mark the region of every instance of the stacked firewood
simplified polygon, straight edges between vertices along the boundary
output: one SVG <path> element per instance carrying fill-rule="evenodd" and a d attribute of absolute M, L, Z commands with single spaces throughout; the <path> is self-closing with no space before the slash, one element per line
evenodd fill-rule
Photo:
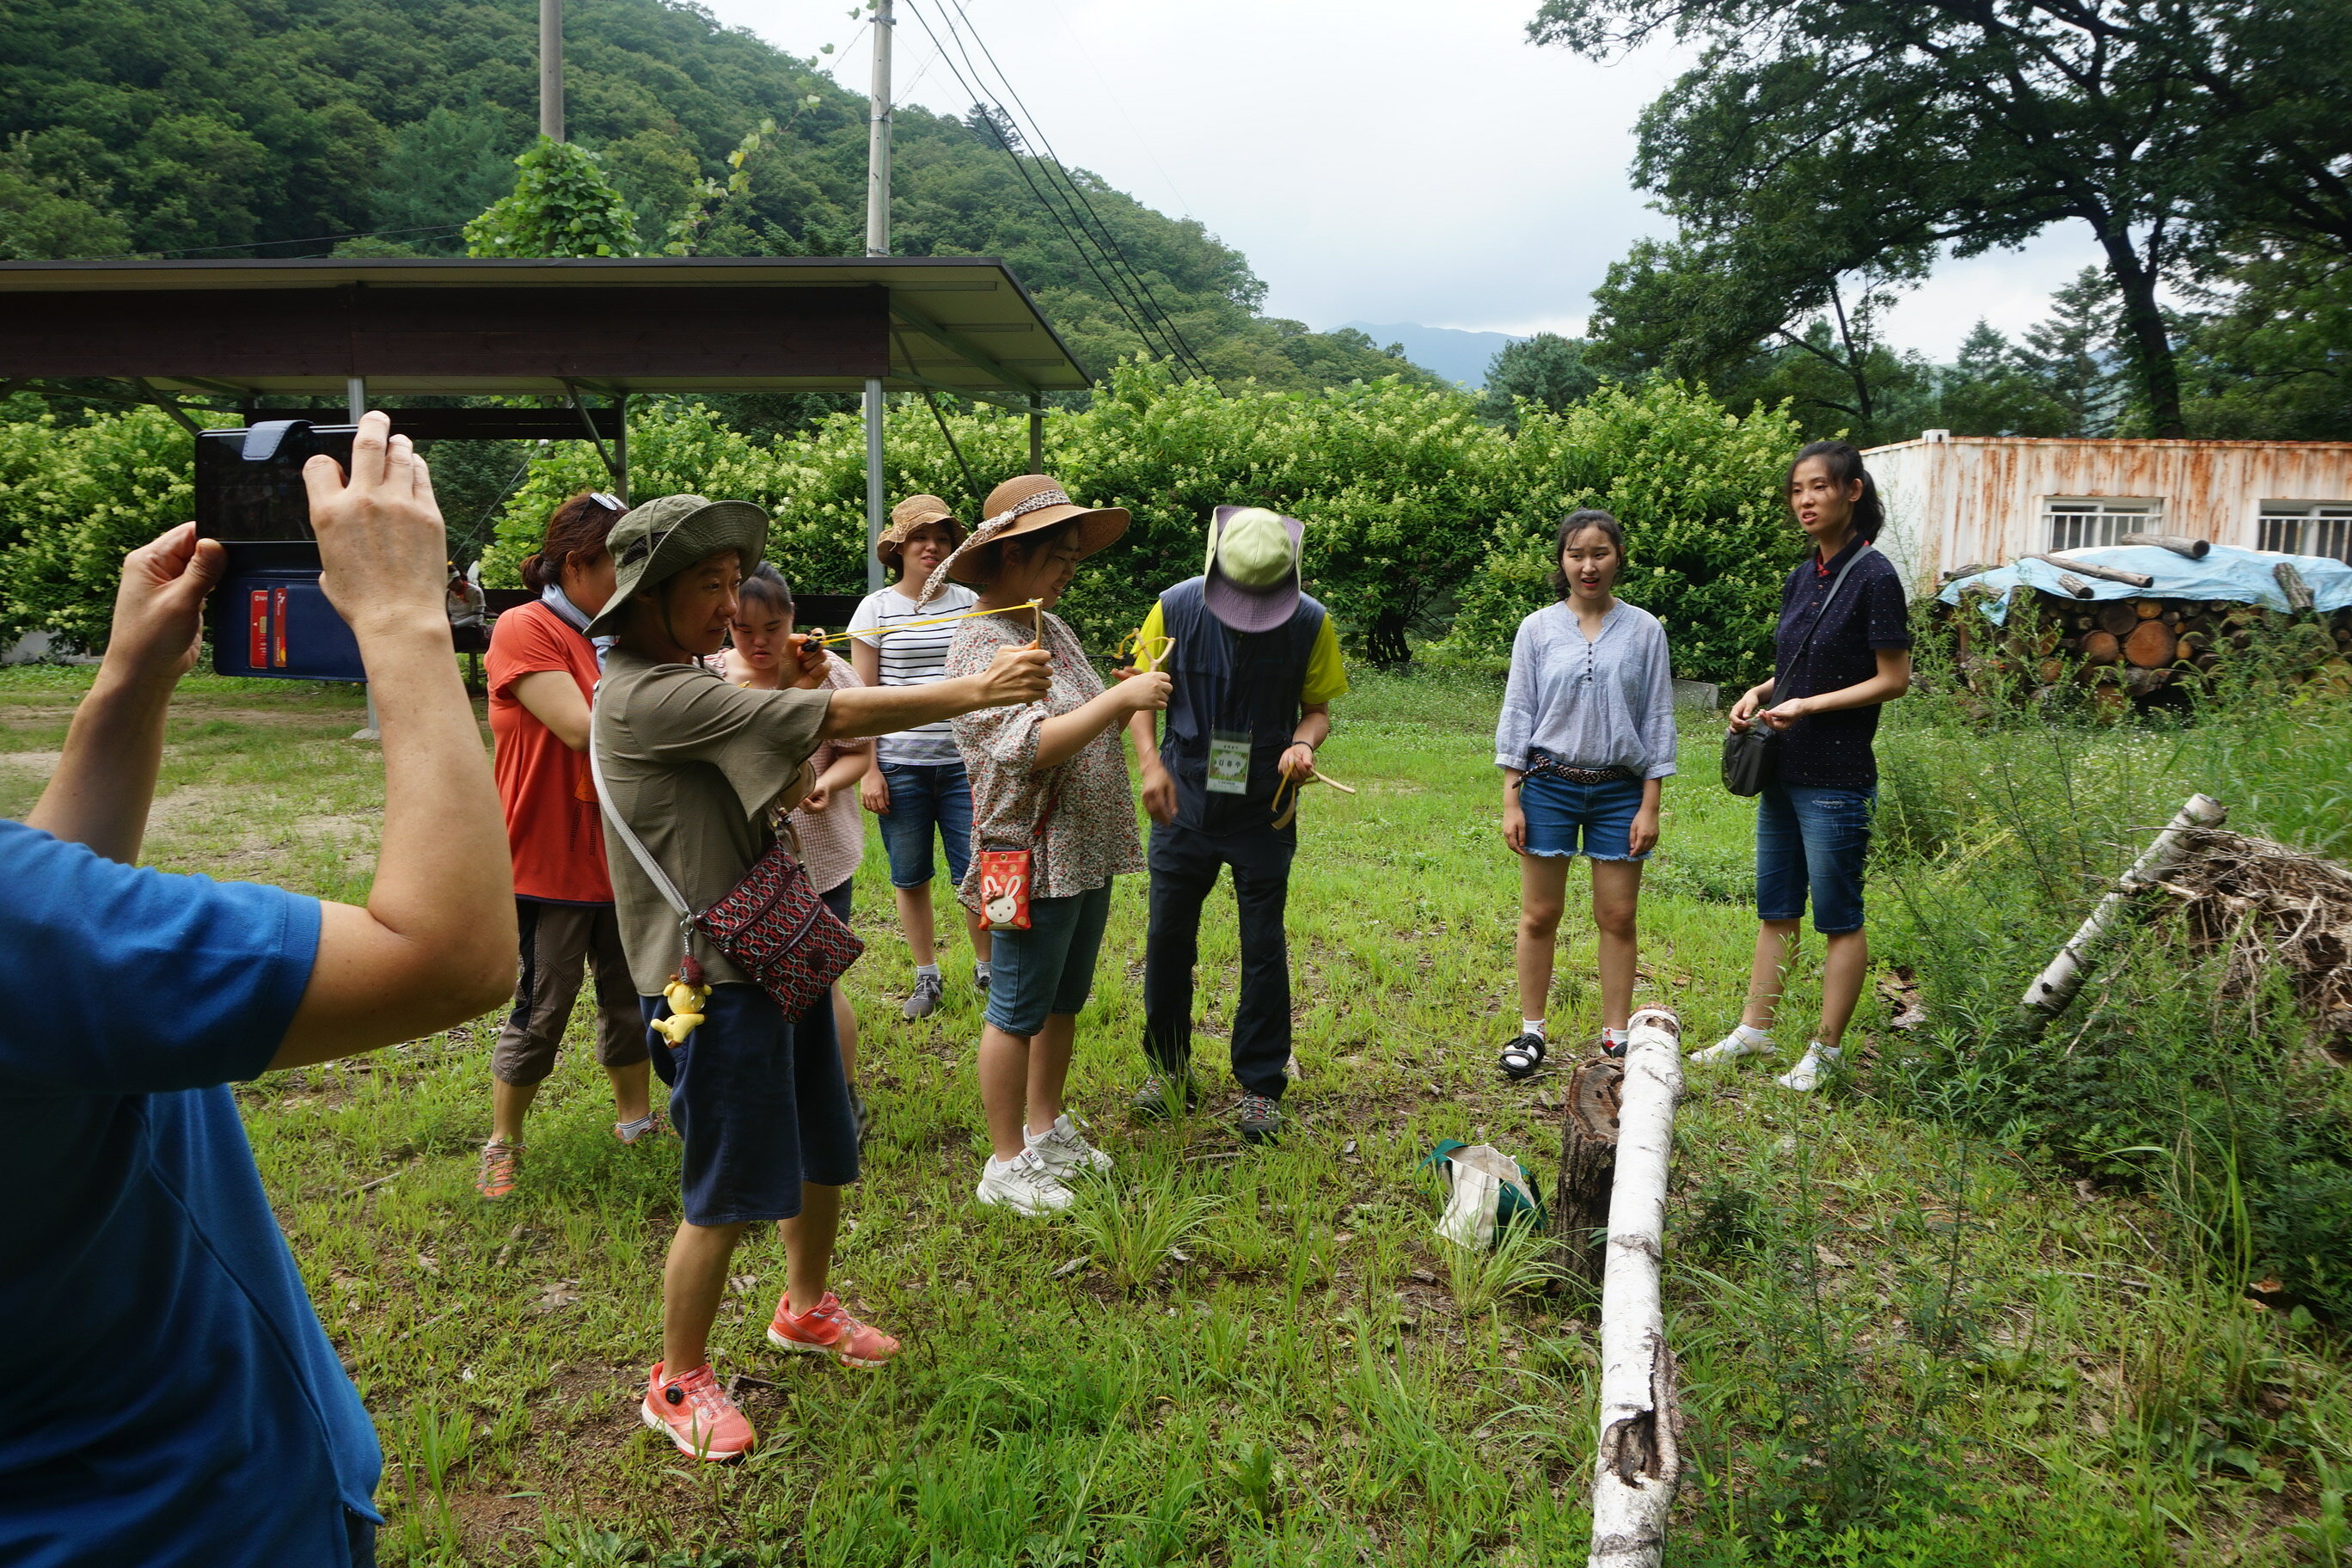
<path fill-rule="evenodd" d="M 1959 673 L 1970 689 L 1988 696 L 1999 690 L 2046 700 L 2069 685 L 2087 688 L 2096 702 L 2116 710 L 2216 670 L 2233 658 L 2263 653 L 2293 679 L 2326 682 L 2352 693 L 2352 607 L 2324 615 L 2288 615 L 2244 603 L 2153 597 L 2091 601 L 2021 588 L 2013 596 L 2005 624 L 1996 627 L 1979 614 L 1973 592 L 1963 586 L 1960 605 L 1951 617 Z"/>

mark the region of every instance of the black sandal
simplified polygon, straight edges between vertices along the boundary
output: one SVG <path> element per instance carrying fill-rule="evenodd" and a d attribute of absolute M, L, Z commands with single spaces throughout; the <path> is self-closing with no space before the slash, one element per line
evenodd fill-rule
<path fill-rule="evenodd" d="M 1540 1068 L 1546 1054 L 1546 1042 L 1543 1037 L 1530 1033 L 1524 1034 L 1504 1048 L 1499 1057 L 1500 1068 L 1511 1079 L 1524 1079 L 1533 1076 Z"/>

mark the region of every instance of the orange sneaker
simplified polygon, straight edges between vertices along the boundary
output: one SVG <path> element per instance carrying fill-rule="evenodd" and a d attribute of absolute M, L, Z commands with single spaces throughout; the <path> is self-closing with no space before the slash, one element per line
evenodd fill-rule
<path fill-rule="evenodd" d="M 774 1346 L 790 1352 L 830 1354 L 843 1366 L 863 1368 L 881 1367 L 899 1352 L 901 1342 L 849 1315 L 835 1293 L 828 1291 L 816 1306 L 804 1314 L 793 1314 L 789 1308 L 789 1293 L 780 1299 L 767 1338 Z"/>
<path fill-rule="evenodd" d="M 719 1384 L 709 1363 L 677 1379 L 666 1378 L 664 1365 L 657 1362 L 652 1370 L 648 1390 L 641 1407 L 641 1417 L 648 1427 L 667 1434 L 679 1451 L 692 1458 L 715 1462 L 733 1460 L 751 1449 L 756 1441 L 752 1427 Z"/>
<path fill-rule="evenodd" d="M 502 1199 L 510 1194 L 518 1181 L 520 1165 L 524 1151 L 523 1145 L 494 1139 L 483 1148 L 477 1183 L 478 1193 L 487 1200 Z"/>

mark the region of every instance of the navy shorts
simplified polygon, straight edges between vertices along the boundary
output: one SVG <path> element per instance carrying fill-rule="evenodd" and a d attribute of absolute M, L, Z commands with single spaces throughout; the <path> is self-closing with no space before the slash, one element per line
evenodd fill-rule
<path fill-rule="evenodd" d="M 1864 882 L 1874 791 L 1789 784 L 1774 780 L 1758 796 L 1757 843 L 1757 897 L 1759 920 L 1793 921 L 1803 915 L 1810 893 L 1815 930 L 1825 936 L 1861 931 L 1864 921 Z"/>
<path fill-rule="evenodd" d="M 1621 780 L 1597 784 L 1576 784 L 1551 774 L 1529 773 L 1523 778 L 1519 800 L 1527 821 L 1526 853 L 1543 856 L 1572 857 L 1580 852 L 1595 860 L 1647 859 L 1648 851 L 1637 857 L 1630 851 L 1630 828 L 1643 802 L 1644 784 L 1638 780 Z"/>
<path fill-rule="evenodd" d="M 972 806 L 967 771 L 961 763 L 932 765 L 882 763 L 880 768 L 890 807 L 877 817 L 894 888 L 909 889 L 929 885 L 936 875 L 932 850 L 934 833 L 945 849 L 950 880 L 960 887 L 967 875 L 972 835 Z"/>
<path fill-rule="evenodd" d="M 852 916 L 854 893 L 854 876 L 845 879 L 835 887 L 820 894 L 821 900 L 835 916 L 845 925 L 849 923 Z"/>
<path fill-rule="evenodd" d="M 685 1219 L 707 1226 L 789 1219 L 802 1212 L 802 1183 L 845 1186 L 859 1175 L 856 1135 L 828 997 L 821 997 L 797 1023 L 788 1022 L 764 989 L 740 983 L 716 984 L 705 1005 L 705 1021 L 677 1047 L 646 1029 L 653 1068 L 670 1090 L 669 1117 L 684 1142 L 682 1178 Z M 646 1024 L 671 1012 L 665 998 L 639 997 Z"/>
<path fill-rule="evenodd" d="M 1026 1037 L 1039 1033 L 1051 1015 L 1076 1015 L 1087 1002 L 1110 907 L 1112 882 L 1068 898 L 1032 899 L 1030 930 L 994 928 L 986 1021 L 1005 1033 Z"/>

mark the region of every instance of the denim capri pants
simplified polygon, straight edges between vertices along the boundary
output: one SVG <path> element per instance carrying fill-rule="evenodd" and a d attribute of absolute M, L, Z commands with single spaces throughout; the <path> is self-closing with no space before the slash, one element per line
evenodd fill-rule
<path fill-rule="evenodd" d="M 1031 900 L 1031 929 L 994 928 L 986 1021 L 1004 1033 L 1027 1037 L 1039 1033 L 1051 1015 L 1076 1015 L 1087 1002 L 1110 907 L 1112 881 L 1099 888 L 1068 897 Z"/>
<path fill-rule="evenodd" d="M 877 817 L 894 888 L 905 889 L 929 886 L 935 875 L 932 847 L 934 830 L 945 848 L 950 880 L 960 887 L 965 879 L 971 845 L 972 806 L 967 771 L 961 763 L 932 764 L 881 763 L 881 775 L 887 793 L 889 810 Z"/>
<path fill-rule="evenodd" d="M 1875 791 L 1790 784 L 1776 780 L 1767 784 L 1758 798 L 1757 839 L 1757 895 L 1759 918 L 1764 921 L 1795 921 L 1803 915 L 1810 893 L 1815 931 L 1828 937 L 1860 931 L 1864 923 L 1864 869 Z"/>
<path fill-rule="evenodd" d="M 1580 852 L 1594 860 L 1645 860 L 1649 852 L 1635 856 L 1630 849 L 1630 828 L 1643 802 L 1644 782 L 1628 779 L 1595 784 L 1577 784 L 1549 773 L 1528 773 L 1520 784 L 1520 804 L 1527 821 L 1526 854 L 1570 858 Z"/>

